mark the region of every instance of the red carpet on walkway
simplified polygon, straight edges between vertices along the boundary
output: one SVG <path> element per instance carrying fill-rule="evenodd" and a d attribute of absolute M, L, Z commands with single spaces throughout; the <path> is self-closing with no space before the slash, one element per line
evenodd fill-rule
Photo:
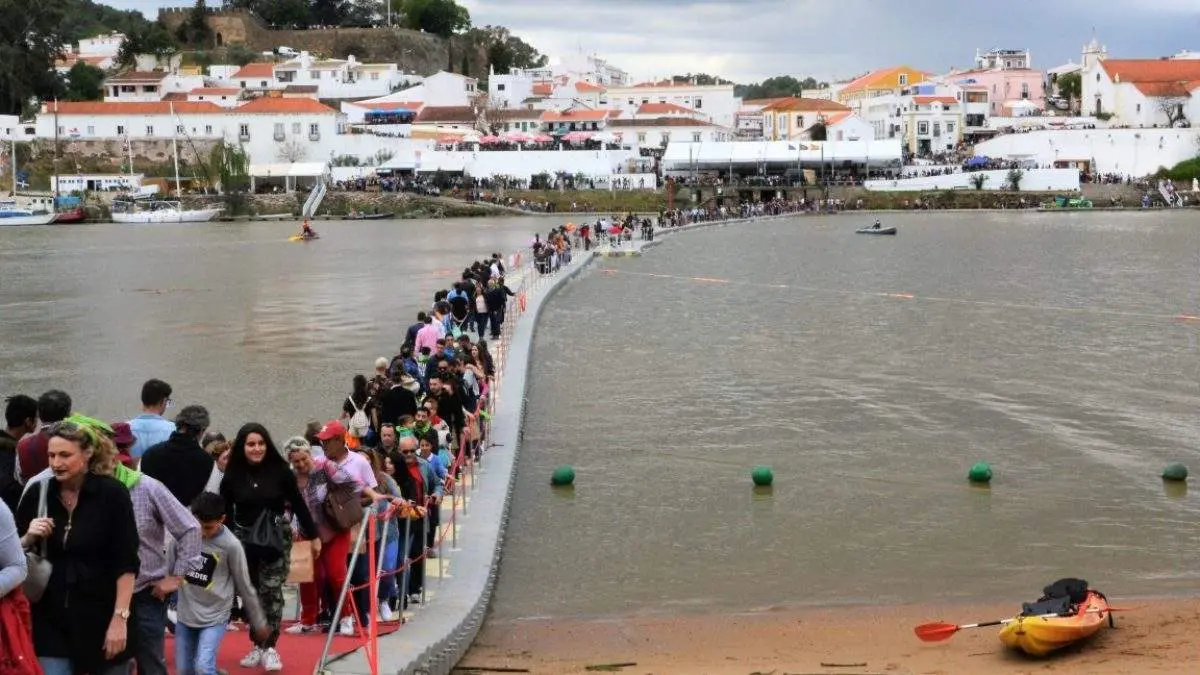
<path fill-rule="evenodd" d="M 300 635 L 281 634 L 276 648 L 283 662 L 282 675 L 312 675 L 324 646 L 326 633 Z M 222 642 L 218 657 L 218 667 L 231 675 L 250 675 L 264 672 L 261 667 L 250 669 L 241 667 L 239 662 L 251 649 L 250 635 L 246 630 L 227 632 Z M 330 647 L 330 659 L 356 651 L 363 646 L 365 638 L 335 636 Z M 176 671 L 174 657 L 174 637 L 168 634 L 165 641 L 165 655 L 169 672 L 173 675 Z M 397 631 L 401 625 L 397 622 L 379 625 L 379 637 Z"/>

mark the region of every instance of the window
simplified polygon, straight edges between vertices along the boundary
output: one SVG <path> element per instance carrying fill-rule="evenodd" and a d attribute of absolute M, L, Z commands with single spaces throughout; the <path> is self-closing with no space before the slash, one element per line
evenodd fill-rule
<path fill-rule="evenodd" d="M 117 135 L 122 136 L 126 134 L 125 126 L 121 125 L 117 125 L 116 131 Z"/>
<path fill-rule="evenodd" d="M 955 127 L 955 122 L 946 122 L 946 130 L 947 134 L 953 134 Z"/>
<path fill-rule="evenodd" d="M 186 134 L 186 130 L 184 126 L 185 125 L 177 125 L 176 128 L 176 133 L 179 134 Z"/>
<path fill-rule="evenodd" d="M 1022 83 L 1021 88 L 1021 99 L 1028 99 L 1030 91 L 1028 83 Z"/>
<path fill-rule="evenodd" d="M 665 145 L 669 142 L 670 135 L 669 132 L 661 132 L 660 135 L 661 143 Z"/>
<path fill-rule="evenodd" d="M 899 85 L 904 86 L 908 84 L 908 75 L 904 73 L 900 74 L 898 79 Z"/>
<path fill-rule="evenodd" d="M 309 126 L 309 131 L 310 137 L 318 137 L 320 132 L 318 123 L 311 123 Z"/>
<path fill-rule="evenodd" d="M 640 103 L 644 105 L 650 103 L 649 98 L 642 98 Z"/>
<path fill-rule="evenodd" d="M 696 110 L 700 110 L 703 106 L 701 97 L 700 99 L 698 96 L 695 100 L 694 106 Z"/>
<path fill-rule="evenodd" d="M 926 135 L 929 131 L 929 127 L 928 122 L 921 121 L 923 122 L 918 122 L 917 129 L 917 133 L 921 135 Z"/>
<path fill-rule="evenodd" d="M 65 126 L 60 125 L 58 128 L 57 132 L 60 136 L 61 135 L 65 134 Z"/>
<path fill-rule="evenodd" d="M 261 81 L 260 82 L 260 87 L 266 89 L 269 83 L 265 80 Z"/>
<path fill-rule="evenodd" d="M 300 122 L 296 122 L 292 124 L 292 133 L 295 135 L 299 135 L 302 130 L 302 126 Z"/>
<path fill-rule="evenodd" d="M 1137 113 L 1141 113 L 1142 106 L 1139 102 L 1137 105 L 1136 103 L 1136 111 Z"/>
<path fill-rule="evenodd" d="M 153 126 L 147 126 L 146 129 L 146 135 L 149 136 L 153 136 L 154 134 L 154 130 Z"/>
<path fill-rule="evenodd" d="M 644 132 L 639 132 L 637 135 L 637 140 L 639 144 L 642 144 L 646 142 L 646 133 Z"/>
<path fill-rule="evenodd" d="M 497 91 L 505 91 L 506 89 L 506 85 L 501 83 L 502 84 L 497 84 Z"/>
<path fill-rule="evenodd" d="M 701 142 L 701 132 L 693 132 L 692 135 L 692 141 L 697 143 Z"/>
<path fill-rule="evenodd" d="M 1096 82 L 1100 82 L 1101 77 L 1099 72 L 1097 72 L 1096 75 Z"/>
<path fill-rule="evenodd" d="M 210 125 L 206 125 L 205 128 L 205 135 L 210 136 L 214 135 L 213 134 L 213 127 Z"/>
<path fill-rule="evenodd" d="M 242 138 L 249 138 L 250 134 L 249 133 L 249 125 L 244 123 L 239 125 L 239 136 Z"/>
<path fill-rule="evenodd" d="M 94 126 L 89 126 L 86 128 L 86 132 L 88 136 L 94 136 L 95 134 L 95 130 Z"/>
<path fill-rule="evenodd" d="M 633 98 L 629 98 L 627 103 L 629 106 L 633 106 L 634 104 L 634 100 Z"/>
<path fill-rule="evenodd" d="M 803 129 L 804 127 L 804 117 L 801 115 L 796 115 L 796 127 Z"/>
<path fill-rule="evenodd" d="M 285 137 L 285 124 L 281 122 L 275 122 L 274 125 L 274 138 L 277 140 L 283 140 Z"/>
<path fill-rule="evenodd" d="M 158 87 L 155 85 L 148 85 L 144 86 L 144 93 L 155 93 L 158 91 Z"/>
<path fill-rule="evenodd" d="M 373 81 L 378 81 L 379 79 L 379 73 L 377 72 L 372 72 L 371 75 L 370 79 Z"/>

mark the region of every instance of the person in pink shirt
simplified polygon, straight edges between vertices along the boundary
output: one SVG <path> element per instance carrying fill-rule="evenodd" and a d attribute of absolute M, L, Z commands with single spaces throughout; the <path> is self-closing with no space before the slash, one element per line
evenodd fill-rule
<path fill-rule="evenodd" d="M 423 327 L 417 331 L 414 347 L 414 354 L 420 354 L 423 347 L 428 347 L 432 353 L 436 345 L 438 339 L 442 336 L 439 324 L 435 323 L 432 317 L 426 315 Z"/>

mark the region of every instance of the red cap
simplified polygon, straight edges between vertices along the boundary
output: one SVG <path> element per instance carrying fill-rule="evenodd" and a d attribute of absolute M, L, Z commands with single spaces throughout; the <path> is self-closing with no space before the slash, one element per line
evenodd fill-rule
<path fill-rule="evenodd" d="M 119 445 L 129 445 L 136 442 L 136 437 L 132 432 L 130 425 L 126 422 L 118 422 L 111 425 L 114 433 L 113 440 L 114 444 Z"/>
<path fill-rule="evenodd" d="M 322 441 L 337 437 L 344 437 L 346 433 L 346 428 L 339 420 L 329 420 L 315 436 Z"/>

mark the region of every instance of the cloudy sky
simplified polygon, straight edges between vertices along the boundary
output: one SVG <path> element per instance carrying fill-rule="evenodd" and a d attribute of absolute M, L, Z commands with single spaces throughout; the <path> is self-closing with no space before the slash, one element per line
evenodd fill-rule
<path fill-rule="evenodd" d="M 933 71 L 969 66 L 977 48 L 1031 48 L 1035 67 L 1048 68 L 1079 58 L 1081 48 L 1095 33 L 1113 56 L 1130 58 L 1163 56 L 1184 49 L 1200 52 L 1200 0 L 1001 0 L 993 3 L 974 0 L 458 0 L 470 10 L 475 25 L 503 25 L 550 56 L 580 50 L 601 55 L 640 79 L 702 71 L 746 83 L 779 74 L 831 79 L 848 77 L 871 69 L 902 64 Z M 158 7 L 191 4 L 186 0 L 106 0 L 106 4 L 154 15 Z"/>

